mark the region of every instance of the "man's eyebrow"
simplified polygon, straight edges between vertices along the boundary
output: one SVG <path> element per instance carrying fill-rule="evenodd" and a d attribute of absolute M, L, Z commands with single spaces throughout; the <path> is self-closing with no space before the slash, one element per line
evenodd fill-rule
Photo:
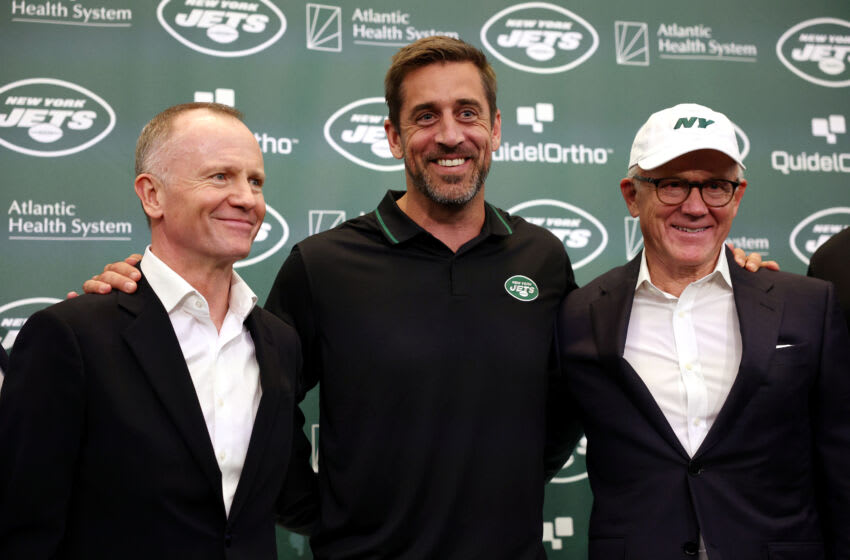
<path fill-rule="evenodd" d="M 478 110 L 482 110 L 482 104 L 477 100 L 473 98 L 461 98 L 454 101 L 454 108 L 468 106 L 474 107 Z M 432 102 L 425 102 L 414 106 L 410 109 L 410 113 L 413 114 L 423 110 L 432 110 L 436 107 L 436 103 Z"/>
<path fill-rule="evenodd" d="M 435 103 L 431 102 L 424 102 L 426 103 L 421 103 L 411 108 L 409 112 L 413 114 L 423 110 L 431 110 L 435 108 Z"/>
<path fill-rule="evenodd" d="M 460 98 L 455 103 L 456 106 L 471 106 L 479 110 L 481 110 L 483 106 L 478 100 L 471 98 Z"/>

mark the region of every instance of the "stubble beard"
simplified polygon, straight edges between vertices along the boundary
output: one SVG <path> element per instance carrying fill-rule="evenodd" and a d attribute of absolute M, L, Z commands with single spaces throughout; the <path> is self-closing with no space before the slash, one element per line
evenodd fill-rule
<path fill-rule="evenodd" d="M 452 208 L 461 208 L 470 202 L 481 191 L 489 171 L 489 164 L 485 163 L 481 166 L 475 166 L 469 179 L 463 176 L 447 175 L 437 179 L 443 184 L 439 185 L 433 176 L 427 173 L 422 169 L 414 169 L 405 157 L 405 165 L 406 171 L 414 187 L 428 199 L 442 206 Z"/>

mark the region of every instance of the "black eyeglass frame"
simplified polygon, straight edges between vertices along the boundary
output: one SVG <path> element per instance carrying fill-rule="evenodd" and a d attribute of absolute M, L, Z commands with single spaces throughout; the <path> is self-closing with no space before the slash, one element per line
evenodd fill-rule
<path fill-rule="evenodd" d="M 707 181 L 701 182 L 688 181 L 681 178 L 673 177 L 653 178 L 649 178 L 638 175 L 632 175 L 631 178 L 651 184 L 655 187 L 656 198 L 663 204 L 673 206 L 683 203 L 690 195 L 691 189 L 695 188 L 699 189 L 700 197 L 707 206 L 717 208 L 728 205 L 734 197 L 735 192 L 742 182 L 726 179 L 711 179 Z M 668 202 L 662 199 L 659 193 L 659 184 L 664 181 L 668 181 L 673 180 L 689 186 L 688 190 L 684 197 L 679 202 Z M 718 182 L 730 184 L 733 187 L 727 200 L 721 204 L 710 203 L 705 199 L 703 189 L 707 183 Z"/>

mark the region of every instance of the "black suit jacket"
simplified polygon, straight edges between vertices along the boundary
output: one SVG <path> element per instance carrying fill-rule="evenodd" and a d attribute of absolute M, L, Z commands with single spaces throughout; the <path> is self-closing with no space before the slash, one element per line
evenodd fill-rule
<path fill-rule="evenodd" d="M 844 312 L 846 322 L 850 330 L 850 227 L 835 235 L 828 240 L 812 255 L 808 270 L 808 275 L 833 282 L 835 286 L 839 302 Z"/>
<path fill-rule="evenodd" d="M 297 530 L 311 527 L 316 517 L 314 476 L 309 465 L 309 444 L 301 431 L 303 419 L 296 405 L 299 396 L 296 378 L 301 353 L 295 331 L 264 310 L 255 307 L 246 322 L 256 348 L 262 394 L 240 480 L 227 518 L 222 497 L 221 475 L 194 387 L 166 311 L 144 279 L 135 294 L 112 293 L 106 296 L 84 296 L 54 305 L 31 316 L 17 338 L 0 400 L 0 559 L 80 558 L 199 559 L 265 559 L 277 557 L 274 526 L 278 511 L 282 522 Z"/>
<path fill-rule="evenodd" d="M 594 501 L 590 523 L 589 557 L 593 560 L 661 560 L 686 558 L 695 551 L 697 536 L 701 530 L 711 560 L 850 558 L 850 342 L 829 283 L 781 272 L 747 272 L 737 266 L 728 255 L 743 346 L 742 360 L 730 393 L 703 443 L 692 458 L 685 451 L 643 381 L 622 356 L 641 257 L 610 272 L 567 297 L 559 316 L 559 341 L 567 390 L 563 397 L 562 415 L 579 411 L 588 438 L 587 465 Z"/>

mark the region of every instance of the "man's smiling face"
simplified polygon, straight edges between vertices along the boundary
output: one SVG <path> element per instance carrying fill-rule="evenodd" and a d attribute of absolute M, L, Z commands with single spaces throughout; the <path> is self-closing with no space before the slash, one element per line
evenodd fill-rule
<path fill-rule="evenodd" d="M 403 100 L 399 117 L 399 131 L 387 122 L 385 126 L 391 149 L 395 157 L 405 159 L 408 189 L 415 188 L 431 200 L 445 206 L 464 206 L 480 192 L 489 170 L 492 152 L 499 147 L 501 117 L 497 110 L 492 123 L 479 71 L 474 64 L 467 62 L 432 63 L 412 71 L 405 76 L 402 84 Z"/>
<path fill-rule="evenodd" d="M 628 177 L 621 182 L 621 189 L 631 215 L 640 219 L 647 261 L 651 272 L 661 266 L 669 275 L 682 270 L 699 271 L 698 278 L 713 271 L 717 258 L 728 235 L 746 186 L 746 181 L 742 180 L 732 199 L 726 206 L 710 207 L 705 204 L 698 189 L 693 188 L 684 202 L 673 205 L 666 205 L 657 198 L 654 185 Z M 647 171 L 638 168 L 637 174 L 650 178 L 676 177 L 693 182 L 701 182 L 710 179 L 736 180 L 739 175 L 738 165 L 729 157 L 720 152 L 712 150 L 698 150 L 681 156 L 657 168 Z"/>

